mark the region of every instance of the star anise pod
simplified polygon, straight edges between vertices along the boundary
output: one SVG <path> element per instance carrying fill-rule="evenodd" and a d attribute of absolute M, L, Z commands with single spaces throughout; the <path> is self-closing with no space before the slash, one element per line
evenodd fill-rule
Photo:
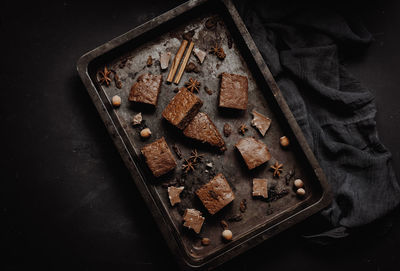
<path fill-rule="evenodd" d="M 193 93 L 195 90 L 198 93 L 199 92 L 200 82 L 199 83 L 196 79 L 190 78 L 188 82 L 185 83 L 186 88 Z"/>
<path fill-rule="evenodd" d="M 238 132 L 243 135 L 245 134 L 245 133 L 248 129 L 246 125 L 244 124 L 243 124 L 239 127 Z"/>
<path fill-rule="evenodd" d="M 283 164 L 279 164 L 278 162 L 274 162 L 276 163 L 269 168 L 273 171 L 273 176 L 275 177 L 279 177 L 282 172 Z"/>
<path fill-rule="evenodd" d="M 210 53 L 216 55 L 219 59 L 223 60 L 226 56 L 225 52 L 224 52 L 223 48 L 216 43 L 214 46 L 214 47 L 211 48 Z"/>
<path fill-rule="evenodd" d="M 192 149 L 191 155 L 189 159 L 190 160 L 194 163 L 196 163 L 202 159 L 203 157 L 203 155 L 199 154 L 197 150 L 198 149 L 194 149 L 193 151 Z"/>
<path fill-rule="evenodd" d="M 194 165 L 193 161 L 185 159 L 183 164 L 182 167 L 182 169 L 186 172 L 184 173 L 188 173 L 190 171 L 194 171 Z"/>
<path fill-rule="evenodd" d="M 98 73 L 100 76 L 99 82 L 100 84 L 104 84 L 104 83 L 108 86 L 109 86 L 112 80 L 110 77 L 110 75 L 112 72 L 108 70 L 106 66 L 105 66 L 103 71 L 99 71 Z"/>

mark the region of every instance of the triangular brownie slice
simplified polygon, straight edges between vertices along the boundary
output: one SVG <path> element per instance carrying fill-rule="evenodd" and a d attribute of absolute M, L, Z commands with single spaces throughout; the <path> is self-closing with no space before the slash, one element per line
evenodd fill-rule
<path fill-rule="evenodd" d="M 186 127 L 183 132 L 185 136 L 217 147 L 222 151 L 226 151 L 225 143 L 222 137 L 214 124 L 211 120 L 206 113 L 199 112 Z"/>

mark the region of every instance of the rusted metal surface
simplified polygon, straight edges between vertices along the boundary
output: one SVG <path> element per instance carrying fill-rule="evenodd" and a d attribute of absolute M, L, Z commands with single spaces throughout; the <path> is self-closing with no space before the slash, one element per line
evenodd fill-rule
<path fill-rule="evenodd" d="M 166 240 L 183 268 L 212 268 L 313 214 L 329 204 L 331 197 L 325 178 L 303 135 L 279 91 L 278 87 L 234 7 L 230 1 L 190 1 L 101 46 L 81 57 L 78 63 L 78 71 L 137 186 L 148 205 Z M 185 138 L 182 133 L 162 119 L 161 113 L 175 93 L 174 88 L 183 86 L 191 76 L 202 82 L 198 96 L 205 102 L 201 110 L 208 114 L 222 135 L 224 124 L 228 122 L 232 129 L 232 134 L 224 139 L 228 150 L 222 154 L 216 150 Z M 173 173 L 156 180 L 152 177 L 139 153 L 142 146 L 164 136 L 171 149 L 174 144 L 180 149 L 184 158 L 188 158 L 195 147 L 204 157 L 193 172 L 186 174 L 180 169 L 184 160 L 177 159 L 178 167 Z M 184 33 L 191 30 L 195 32 L 193 39 L 195 47 L 207 51 L 216 43 L 222 46 L 227 56 L 223 61 L 208 53 L 203 64 L 199 63 L 193 54 L 188 61 L 198 65 L 199 73 L 185 72 L 179 85 L 165 83 L 169 69 L 161 71 L 159 60 L 160 53 L 168 51 L 174 56 L 180 45 Z M 247 112 L 229 112 L 218 109 L 219 75 L 223 71 L 247 76 L 249 81 L 249 100 Z M 223 173 L 232 187 L 236 200 L 213 216 L 209 215 L 194 192 L 217 173 Z M 127 100 L 132 85 L 140 75 L 147 72 L 164 75 L 157 107 L 153 110 L 132 105 Z M 267 144 L 273 158 L 270 162 L 252 171 L 248 170 L 234 146 L 239 139 L 244 137 L 236 131 L 242 123 L 249 127 L 244 136 L 253 136 Z M 252 178 L 267 178 L 278 193 L 287 190 L 288 194 L 274 201 L 252 198 Z M 182 226 L 182 215 L 185 208 L 194 208 L 200 210 L 206 218 L 200 236 Z M 250 112 L 254 109 L 272 119 L 271 127 L 264 137 L 250 124 L 252 117 Z M 99 84 L 95 74 L 106 66 L 117 73 L 122 83 L 121 90 L 113 84 L 107 86 Z M 170 206 L 166 186 L 170 182 L 178 182 L 186 187 L 181 195 L 182 202 L 174 207 Z M 284 176 L 295 168 L 295 178 L 299 177 L 304 181 L 307 194 L 304 199 L 299 199 L 292 188 L 294 178 L 287 184 Z M 139 137 L 140 128 L 131 125 L 132 117 L 141 111 L 146 124 L 152 131 L 151 139 L 144 141 Z M 227 221 L 234 236 L 232 242 L 226 243 L 221 238 L 221 220 Z M 280 178 L 273 178 L 269 167 L 276 161 L 285 164 Z M 291 147 L 284 150 L 279 146 L 279 137 L 287 135 L 291 141 Z M 115 94 L 122 97 L 122 105 L 115 110 L 111 104 L 111 99 Z M 212 30 L 204 26 L 209 18 L 216 18 L 217 24 Z M 201 237 L 209 238 L 212 242 L 207 246 L 201 246 Z M 243 198 L 247 203 L 246 211 L 240 210 Z M 214 92 L 210 95 L 203 90 L 205 86 Z M 148 67 L 147 62 L 150 55 L 154 63 Z M 212 168 L 207 167 L 205 163 L 212 163 Z"/>

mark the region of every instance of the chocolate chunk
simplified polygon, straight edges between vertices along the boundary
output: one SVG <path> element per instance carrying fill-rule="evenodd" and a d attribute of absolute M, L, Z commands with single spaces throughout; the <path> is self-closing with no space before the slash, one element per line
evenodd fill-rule
<path fill-rule="evenodd" d="M 268 186 L 268 180 L 266 179 L 253 178 L 253 190 L 252 195 L 256 197 L 259 196 L 266 198 L 268 198 L 268 189 L 267 184 Z"/>
<path fill-rule="evenodd" d="M 252 137 L 247 137 L 240 140 L 235 146 L 239 151 L 245 162 L 247 166 L 250 170 L 255 168 L 270 160 L 271 156 L 266 145 L 262 142 Z"/>
<path fill-rule="evenodd" d="M 225 123 L 223 127 L 223 132 L 225 137 L 229 137 L 231 135 L 232 131 L 232 130 L 231 126 L 227 123 Z"/>
<path fill-rule="evenodd" d="M 168 187 L 168 193 L 170 202 L 172 206 L 173 206 L 178 203 L 181 202 L 180 195 L 184 188 L 183 186 L 179 187 L 172 186 Z"/>
<path fill-rule="evenodd" d="M 152 105 L 155 106 L 157 105 L 158 96 L 161 88 L 162 79 L 162 75 L 143 74 L 139 76 L 136 83 L 134 83 L 131 89 L 129 96 L 129 101 Z"/>
<path fill-rule="evenodd" d="M 198 59 L 201 64 L 203 63 L 205 58 L 207 54 L 207 53 L 197 48 L 194 48 L 193 51 L 195 55 Z"/>
<path fill-rule="evenodd" d="M 173 125 L 180 129 L 184 129 L 193 118 L 198 112 L 203 104 L 203 102 L 194 94 L 190 92 L 185 88 L 181 88 L 178 93 L 174 96 L 162 113 L 162 116 L 169 122 Z"/>
<path fill-rule="evenodd" d="M 263 137 L 266 133 L 269 128 L 271 123 L 271 119 L 253 110 L 252 112 L 253 116 L 253 118 L 251 122 L 251 125 L 256 127 Z"/>
<path fill-rule="evenodd" d="M 182 38 L 188 41 L 191 41 L 195 33 L 195 31 L 193 30 L 186 32 L 182 35 Z"/>
<path fill-rule="evenodd" d="M 171 57 L 171 53 L 169 52 L 163 52 L 162 54 L 161 52 L 160 59 L 160 64 L 161 70 L 164 70 L 168 68 L 170 59 Z"/>
<path fill-rule="evenodd" d="M 198 73 L 199 71 L 197 67 L 193 62 L 189 62 L 185 68 L 185 71 L 188 72 L 193 72 Z"/>
<path fill-rule="evenodd" d="M 222 137 L 214 124 L 211 120 L 206 113 L 199 112 L 187 126 L 183 131 L 184 135 L 188 137 L 199 141 L 203 143 L 207 143 L 212 146 L 218 147 L 222 151 L 226 150 L 225 143 Z"/>
<path fill-rule="evenodd" d="M 184 226 L 190 229 L 192 229 L 198 234 L 200 233 L 202 226 L 204 222 L 205 218 L 201 216 L 201 212 L 197 210 L 193 209 L 186 209 L 183 216 L 184 222 Z"/>
<path fill-rule="evenodd" d="M 219 107 L 235 109 L 242 110 L 246 110 L 248 101 L 248 80 L 246 76 L 239 75 L 235 74 L 222 73 L 221 80 L 221 84 L 219 96 Z"/>
<path fill-rule="evenodd" d="M 145 158 L 147 164 L 150 169 L 155 177 L 161 176 L 174 169 L 177 165 L 173 156 L 163 136 L 154 142 L 147 145 L 142 148 L 141 151 Z"/>
<path fill-rule="evenodd" d="M 235 199 L 234 194 L 229 184 L 221 172 L 211 180 L 211 181 L 204 185 L 199 189 L 196 192 L 197 195 L 209 212 L 212 215 L 216 213 Z M 217 198 L 211 196 L 209 191 L 214 191 L 217 196 Z"/>

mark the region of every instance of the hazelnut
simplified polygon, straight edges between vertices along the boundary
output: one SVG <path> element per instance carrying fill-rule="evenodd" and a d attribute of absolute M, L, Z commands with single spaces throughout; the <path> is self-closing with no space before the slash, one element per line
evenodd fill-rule
<path fill-rule="evenodd" d="M 282 136 L 280 139 L 280 145 L 284 148 L 288 147 L 290 143 L 288 138 L 286 136 Z"/>
<path fill-rule="evenodd" d="M 296 179 L 294 182 L 294 186 L 297 188 L 302 188 L 304 185 L 303 181 L 300 179 Z"/>
<path fill-rule="evenodd" d="M 227 229 L 225 229 L 222 233 L 222 237 L 226 240 L 228 241 L 232 239 L 232 235 L 233 235 L 231 231 Z"/>
<path fill-rule="evenodd" d="M 148 128 L 143 128 L 145 129 L 141 130 L 140 135 L 142 138 L 149 138 L 151 135 L 151 130 Z"/>
<path fill-rule="evenodd" d="M 203 244 L 201 245 L 208 246 L 211 242 L 209 238 L 202 238 L 201 243 Z"/>
<path fill-rule="evenodd" d="M 119 107 L 121 104 L 121 97 L 117 95 L 116 95 L 112 97 L 112 105 L 115 107 Z"/>
<path fill-rule="evenodd" d="M 297 195 L 302 197 L 302 195 L 303 197 L 306 193 L 305 189 L 301 188 L 297 189 L 296 193 Z"/>

